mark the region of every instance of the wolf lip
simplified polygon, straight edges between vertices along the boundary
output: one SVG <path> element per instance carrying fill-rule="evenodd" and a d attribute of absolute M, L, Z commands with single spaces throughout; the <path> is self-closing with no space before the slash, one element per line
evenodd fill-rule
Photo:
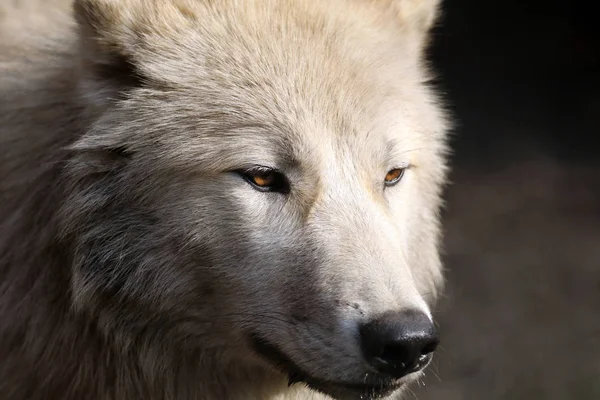
<path fill-rule="evenodd" d="M 298 376 L 297 372 L 291 382 L 299 383 L 303 383 L 314 390 L 321 392 L 336 399 L 343 400 L 356 400 L 354 399 L 367 400 L 378 399 L 386 397 L 402 387 L 403 383 L 386 380 L 382 380 L 378 383 L 357 383 L 341 382 L 324 380 L 307 375 Z"/>
<path fill-rule="evenodd" d="M 403 382 L 391 379 L 383 378 L 373 382 L 348 382 L 332 381 L 315 377 L 305 372 L 277 347 L 260 336 L 254 334 L 250 335 L 252 344 L 255 351 L 272 365 L 284 373 L 288 374 L 288 387 L 298 383 L 303 383 L 315 390 L 331 396 L 338 399 L 376 399 L 389 395 L 403 386 Z"/>

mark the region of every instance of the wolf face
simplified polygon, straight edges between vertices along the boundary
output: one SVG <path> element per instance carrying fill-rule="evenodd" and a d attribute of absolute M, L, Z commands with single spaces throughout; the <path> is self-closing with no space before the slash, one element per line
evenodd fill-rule
<path fill-rule="evenodd" d="M 75 5 L 81 41 L 78 62 L 79 95 L 84 104 L 85 133 L 70 146 L 68 198 L 61 210 L 62 231 L 73 243 L 72 294 L 77 309 L 97 316 L 105 332 L 119 332 L 123 342 L 152 328 L 163 345 L 221 352 L 223 363 L 276 371 L 339 399 L 388 395 L 414 377 L 428 362 L 438 342 L 429 311 L 442 282 L 438 252 L 440 192 L 445 178 L 446 121 L 426 83 L 428 79 L 421 57 L 437 4 L 431 0 L 233 1 L 138 1 L 80 0 Z"/>

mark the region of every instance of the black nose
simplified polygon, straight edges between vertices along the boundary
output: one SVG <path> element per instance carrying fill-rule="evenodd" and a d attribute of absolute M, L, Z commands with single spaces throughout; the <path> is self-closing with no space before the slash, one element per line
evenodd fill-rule
<path fill-rule="evenodd" d="M 438 334 L 432 321 L 423 312 L 410 310 L 401 312 L 387 313 L 372 321 L 365 324 L 360 327 L 361 342 L 363 353 L 367 361 L 378 371 L 383 374 L 398 378 L 423 369 L 429 362 L 439 342 Z"/>

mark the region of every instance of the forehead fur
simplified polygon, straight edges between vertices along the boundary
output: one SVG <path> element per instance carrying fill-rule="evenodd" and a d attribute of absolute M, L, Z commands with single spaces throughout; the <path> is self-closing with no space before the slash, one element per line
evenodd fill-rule
<path fill-rule="evenodd" d="M 412 134 L 411 147 L 437 144 L 444 127 L 443 117 L 431 105 L 431 96 L 422 83 L 427 80 L 421 67 L 421 56 L 408 29 L 407 17 L 399 16 L 396 1 L 331 0 L 327 1 L 231 0 L 209 1 L 178 0 L 166 1 L 131 0 L 125 1 L 89 0 L 79 2 L 77 8 L 80 24 L 88 29 L 87 35 L 101 51 L 124 56 L 146 83 L 145 87 L 132 90 L 129 97 L 106 118 L 102 119 L 84 140 L 86 145 L 104 143 L 108 138 L 116 145 L 138 146 L 166 144 L 161 151 L 171 152 L 181 160 L 200 143 L 190 143 L 190 136 L 209 132 L 244 139 L 243 132 L 253 131 L 250 150 L 262 147 L 299 151 L 310 151 L 307 141 L 315 143 L 327 136 L 364 148 L 370 141 L 382 144 L 374 152 L 389 148 L 390 141 L 397 144 L 391 148 L 405 151 L 401 144 Z M 221 144 L 219 161 L 223 167 L 232 151 Z M 165 134 L 165 128 L 174 126 L 178 128 Z M 264 155 L 257 150 L 256 159 Z M 143 132 L 134 128 L 144 125 Z"/>

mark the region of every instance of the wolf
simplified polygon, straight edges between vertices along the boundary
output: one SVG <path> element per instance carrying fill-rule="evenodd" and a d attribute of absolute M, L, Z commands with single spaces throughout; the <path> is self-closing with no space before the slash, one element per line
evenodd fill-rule
<path fill-rule="evenodd" d="M 439 340 L 431 312 L 444 283 L 440 255 L 440 212 L 448 162 L 448 118 L 432 85 L 426 54 L 430 32 L 438 14 L 438 0 L 84 0 L 49 2 L 12 0 L 0 7 L 0 400 L 105 400 L 212 399 L 267 400 L 399 398 L 430 362 Z"/>

